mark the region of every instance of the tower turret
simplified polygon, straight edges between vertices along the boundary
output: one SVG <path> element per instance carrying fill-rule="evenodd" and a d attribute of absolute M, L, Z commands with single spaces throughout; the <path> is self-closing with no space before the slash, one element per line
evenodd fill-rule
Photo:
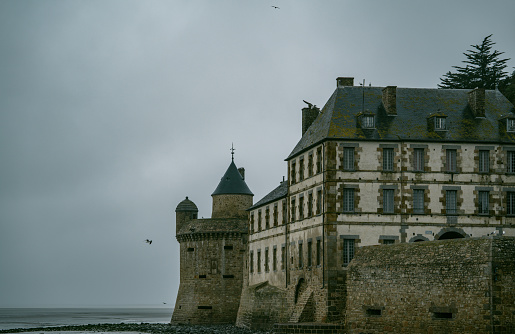
<path fill-rule="evenodd" d="M 176 211 L 176 234 L 178 234 L 180 229 L 184 226 L 185 223 L 193 219 L 197 219 L 198 213 L 198 209 L 194 202 L 193 202 L 186 197 L 185 200 L 181 201 L 176 208 L 175 213 Z"/>
<path fill-rule="evenodd" d="M 253 205 L 253 194 L 248 187 L 244 179 L 244 168 L 237 169 L 233 159 L 231 163 L 214 192 L 212 194 L 213 203 L 212 212 L 212 218 L 246 218 L 248 214 L 246 209 Z"/>

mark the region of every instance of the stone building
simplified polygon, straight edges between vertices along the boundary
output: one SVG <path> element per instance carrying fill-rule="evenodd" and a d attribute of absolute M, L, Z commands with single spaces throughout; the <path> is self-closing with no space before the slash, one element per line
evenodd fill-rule
<path fill-rule="evenodd" d="M 514 333 L 515 318 L 515 108 L 498 90 L 452 90 L 354 86 L 353 79 L 339 77 L 335 91 L 321 110 L 310 104 L 302 110 L 302 137 L 286 159 L 288 179 L 252 206 L 252 195 L 246 186 L 235 193 L 217 189 L 213 195 L 213 219 L 195 220 L 196 206 L 184 201 L 177 208 L 177 238 L 181 244 L 181 284 L 172 323 L 236 322 L 239 327 L 270 328 L 275 324 L 275 332 L 373 333 L 396 332 L 425 333 Z M 228 260 L 226 235 L 231 235 L 234 279 L 226 281 L 222 264 Z M 210 275 L 212 260 L 216 260 L 216 270 Z M 236 167 L 231 165 L 232 175 L 237 173 Z M 227 314 L 222 314 L 219 307 L 224 307 Z M 225 282 L 238 282 L 229 287 Z"/>
<path fill-rule="evenodd" d="M 513 105 L 497 90 L 451 90 L 353 86 L 353 78 L 339 77 L 336 89 L 322 110 L 310 105 L 302 110 L 302 137 L 287 159 L 288 179 L 249 209 L 249 238 L 246 271 L 237 325 L 252 327 L 265 327 L 275 322 L 298 322 L 345 323 L 349 292 L 347 283 L 349 266 L 359 248 L 365 246 L 382 245 L 374 251 L 375 260 L 380 262 L 396 244 L 409 244 L 403 251 L 410 252 L 409 243 L 461 238 L 466 239 L 494 236 L 515 236 L 515 117 Z M 366 305 L 359 304 L 352 311 L 352 321 L 357 325 L 359 317 L 368 317 Z M 477 275 L 485 279 L 489 275 L 485 271 Z M 465 313 L 453 313 L 456 320 Z M 381 285 L 377 284 L 372 287 L 381 291 Z M 385 279 L 380 283 L 386 286 L 389 281 Z"/>
<path fill-rule="evenodd" d="M 248 232 L 248 214 L 246 209 L 252 205 L 253 195 L 244 180 L 244 168 L 237 169 L 233 160 L 212 195 L 212 219 L 197 219 L 198 208 L 187 196 L 176 208 L 176 237 L 180 245 L 180 285 L 174 310 L 171 321 L 172 324 L 235 324 L 242 288 L 244 255 L 246 251 Z"/>

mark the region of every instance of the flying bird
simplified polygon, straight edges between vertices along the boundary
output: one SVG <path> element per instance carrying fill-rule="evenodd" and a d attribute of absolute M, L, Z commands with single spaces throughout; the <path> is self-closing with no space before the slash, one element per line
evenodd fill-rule
<path fill-rule="evenodd" d="M 279 7 L 275 6 L 272 5 L 271 7 L 275 9 L 281 9 Z"/>
<path fill-rule="evenodd" d="M 146 239 L 145 242 L 149 244 L 149 245 L 152 244 L 152 240 Z"/>

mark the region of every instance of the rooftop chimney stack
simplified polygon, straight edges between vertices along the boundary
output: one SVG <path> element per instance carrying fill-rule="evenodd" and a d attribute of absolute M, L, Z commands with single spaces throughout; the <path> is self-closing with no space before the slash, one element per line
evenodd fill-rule
<path fill-rule="evenodd" d="M 239 172 L 243 179 L 244 181 L 245 179 L 245 168 L 241 167 L 242 168 L 238 168 L 238 172 Z"/>
<path fill-rule="evenodd" d="M 474 115 L 474 117 L 485 117 L 485 89 L 483 88 L 475 88 L 475 89 L 469 92 L 468 95 L 468 102 L 471 109 Z"/>
<path fill-rule="evenodd" d="M 302 135 L 304 135 L 307 130 L 315 120 L 318 116 L 320 111 L 316 106 L 311 106 L 302 109 Z"/>
<path fill-rule="evenodd" d="M 386 86 L 382 91 L 382 102 L 385 109 L 387 113 L 387 115 L 397 115 L 396 104 L 396 92 L 397 86 Z"/>
<path fill-rule="evenodd" d="M 354 84 L 354 78 L 352 77 L 339 77 L 335 80 L 337 80 L 337 88 L 342 88 L 348 86 L 353 86 Z"/>

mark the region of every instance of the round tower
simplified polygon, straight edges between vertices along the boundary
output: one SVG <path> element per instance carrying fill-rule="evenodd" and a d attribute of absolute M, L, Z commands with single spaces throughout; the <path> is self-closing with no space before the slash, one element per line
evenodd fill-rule
<path fill-rule="evenodd" d="M 231 163 L 214 192 L 212 194 L 212 218 L 237 218 L 246 219 L 248 214 L 247 209 L 252 206 L 253 200 L 253 194 L 248 187 L 244 179 L 244 169 L 242 168 L 238 169 L 234 163 L 234 158 Z"/>
<path fill-rule="evenodd" d="M 193 202 L 186 197 L 185 200 L 181 201 L 177 206 L 175 211 L 176 213 L 176 235 L 179 234 L 180 229 L 184 226 L 185 223 L 193 219 L 197 219 L 198 213 L 198 209 L 194 202 Z"/>

